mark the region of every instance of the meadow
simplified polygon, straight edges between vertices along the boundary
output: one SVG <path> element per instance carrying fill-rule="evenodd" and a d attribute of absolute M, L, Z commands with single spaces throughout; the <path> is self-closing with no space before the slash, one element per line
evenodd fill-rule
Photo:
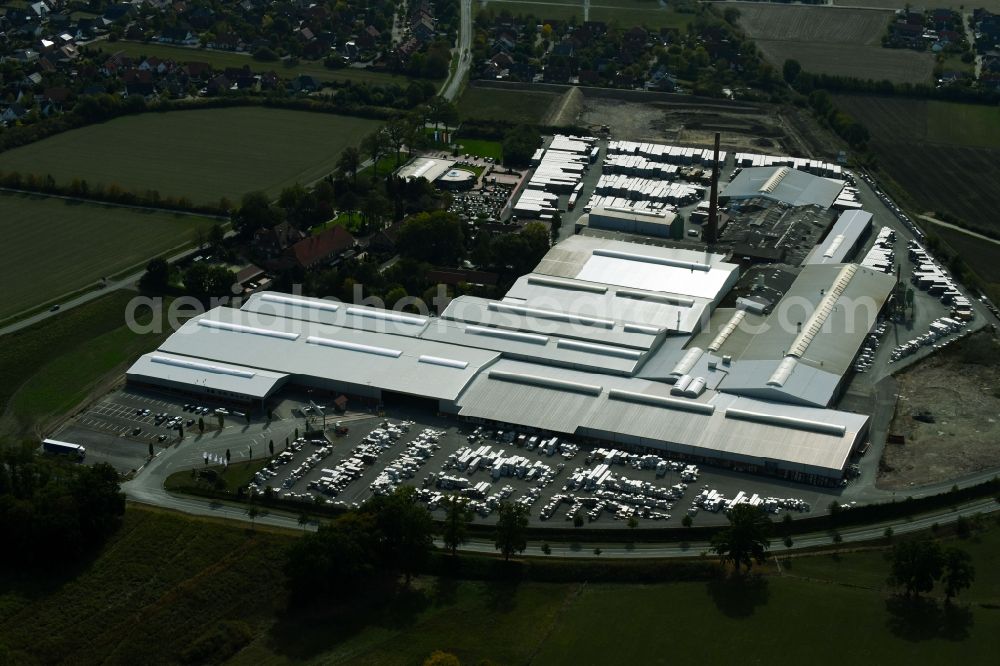
<path fill-rule="evenodd" d="M 77 663 L 194 663 L 271 664 L 311 663 L 385 665 L 420 664 L 434 649 L 454 653 L 464 663 L 567 665 L 633 663 L 670 665 L 696 648 L 699 661 L 724 664 L 783 663 L 842 664 L 853 655 L 863 654 L 867 664 L 978 663 L 995 648 L 1000 622 L 1000 577 L 992 563 L 1000 538 L 993 517 L 985 521 L 991 527 L 964 540 L 950 540 L 972 554 L 978 579 L 949 612 L 898 605 L 883 587 L 888 568 L 881 551 L 840 552 L 784 559 L 779 572 L 773 561 L 760 569 L 764 576 L 743 583 L 728 581 L 635 584 L 498 582 L 419 577 L 384 604 L 336 600 L 308 610 L 286 610 L 282 571 L 285 547 L 295 533 L 235 526 L 129 505 L 123 527 L 96 559 L 75 570 L 16 576 L 0 572 L 0 640 L 16 663 L 73 661 Z"/>
<path fill-rule="evenodd" d="M 0 280 L 5 286 L 5 297 L 0 303 L 0 320 L 37 305 L 95 283 L 100 279 L 132 267 L 139 269 L 149 258 L 195 240 L 199 233 L 204 234 L 219 221 L 206 217 L 140 210 L 20 194 L 0 193 L 0 217 L 4 222 L 5 240 L 0 249 Z"/>
<path fill-rule="evenodd" d="M 456 105 L 462 120 L 508 121 L 514 123 L 538 124 L 547 116 L 551 105 L 561 97 L 555 93 L 493 88 L 468 85 Z"/>
<path fill-rule="evenodd" d="M 0 385 L 0 437 L 16 438 L 32 434 L 46 419 L 63 414 L 86 399 L 92 390 L 141 354 L 155 349 L 165 334 L 136 335 L 126 327 L 125 314 L 128 302 L 139 294 L 129 290 L 118 290 L 100 298 L 6 336 L 0 346 L 0 375 L 5 379 Z M 139 321 L 147 321 L 149 310 L 139 313 Z"/>
<path fill-rule="evenodd" d="M 739 5 L 740 25 L 755 42 L 763 55 L 779 71 L 787 58 L 798 60 L 805 72 L 897 82 L 929 83 L 934 65 L 932 54 L 906 50 L 882 48 L 880 41 L 892 16 L 892 12 L 817 6 L 801 6 L 756 3 Z"/>
<path fill-rule="evenodd" d="M 505 10 L 514 15 L 533 15 L 541 22 L 545 20 L 566 21 L 575 18 L 578 24 L 586 20 L 614 23 L 621 27 L 643 26 L 649 29 L 657 29 L 666 27 L 684 30 L 694 18 L 693 3 L 688 3 L 692 8 L 692 12 L 677 12 L 677 4 L 664 5 L 655 0 L 596 0 L 589 4 L 589 14 L 585 17 L 584 2 L 580 1 L 575 2 L 535 0 L 489 0 L 484 4 L 478 3 L 479 10 L 488 9 L 498 13 Z"/>
<path fill-rule="evenodd" d="M 359 142 L 380 125 L 379 121 L 331 114 L 252 107 L 188 110 L 128 116 L 64 133 L 0 154 L 0 170 L 52 175 L 59 183 L 68 183 L 75 178 L 85 178 L 90 185 L 116 183 L 122 188 L 141 191 L 155 190 L 162 196 L 185 197 L 196 203 L 214 203 L 224 196 L 236 201 L 246 192 L 260 190 L 276 196 L 282 188 L 298 183 L 308 184 L 332 172 L 342 150 Z"/>
<path fill-rule="evenodd" d="M 241 68 L 248 65 L 254 73 L 276 72 L 282 78 L 292 78 L 302 75 L 312 76 L 319 82 L 348 82 L 381 85 L 398 84 L 405 87 L 414 79 L 405 76 L 350 67 L 331 69 L 319 61 L 301 61 L 293 66 L 281 61 L 267 62 L 254 59 L 249 54 L 160 44 L 126 41 L 96 43 L 97 48 L 107 56 L 121 52 L 133 58 L 155 57 L 180 63 L 191 62 L 208 62 L 214 69 Z"/>

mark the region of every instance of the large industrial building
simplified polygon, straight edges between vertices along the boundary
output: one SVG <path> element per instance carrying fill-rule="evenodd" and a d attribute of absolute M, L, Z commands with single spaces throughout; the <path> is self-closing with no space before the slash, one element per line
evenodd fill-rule
<path fill-rule="evenodd" d="M 845 181 L 833 178 L 818 176 L 784 166 L 746 167 L 738 173 L 721 193 L 719 201 L 738 201 L 756 198 L 761 198 L 794 206 L 819 206 L 825 209 L 832 206 L 847 185 Z"/>
<path fill-rule="evenodd" d="M 461 418 L 664 452 L 687 459 L 824 484 L 839 482 L 852 451 L 866 440 L 868 417 L 829 408 L 893 284 L 890 276 L 850 264 L 807 266 L 783 301 L 768 315 L 716 307 L 738 279 L 738 267 L 720 255 L 576 235 L 554 246 L 532 273 L 521 277 L 501 300 L 456 297 L 439 316 L 424 316 L 270 292 L 255 293 L 240 308 L 218 307 L 191 320 L 128 370 L 129 382 L 263 407 L 286 383 L 388 404 L 404 399 Z M 802 308 L 797 315 L 780 306 L 790 298 Z M 846 306 L 868 298 L 875 311 Z"/>

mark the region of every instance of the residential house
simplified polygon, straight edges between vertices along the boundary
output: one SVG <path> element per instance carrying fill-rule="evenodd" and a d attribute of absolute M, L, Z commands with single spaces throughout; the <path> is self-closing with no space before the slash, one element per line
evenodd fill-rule
<path fill-rule="evenodd" d="M 179 27 L 166 27 L 161 30 L 160 35 L 156 38 L 158 42 L 177 45 L 194 46 L 200 44 L 200 39 L 187 28 Z"/>
<path fill-rule="evenodd" d="M 305 234 L 287 222 L 283 222 L 273 227 L 256 230 L 251 244 L 255 251 L 265 256 L 272 256 L 283 253 L 294 244 L 305 238 Z"/>
<path fill-rule="evenodd" d="M 301 269 L 308 269 L 332 264 L 337 262 L 344 255 L 353 249 L 355 242 L 354 238 L 344 227 L 337 225 L 314 236 L 310 236 L 296 243 L 286 251 L 287 255 L 292 258 Z"/>

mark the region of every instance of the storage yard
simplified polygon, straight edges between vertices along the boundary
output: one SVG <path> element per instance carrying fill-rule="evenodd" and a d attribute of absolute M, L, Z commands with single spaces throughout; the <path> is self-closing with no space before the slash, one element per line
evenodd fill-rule
<path fill-rule="evenodd" d="M 950 346 L 938 354 L 929 357 L 898 376 L 899 398 L 890 432 L 892 439 L 886 446 L 878 486 L 890 489 L 902 489 L 956 478 L 1000 465 L 1000 383 L 1000 343 L 986 330 Z"/>
<path fill-rule="evenodd" d="M 439 519 L 444 517 L 442 501 L 453 493 L 467 499 L 477 521 L 492 522 L 498 502 L 505 499 L 526 506 L 533 523 L 571 524 L 576 515 L 602 527 L 627 527 L 628 519 L 634 517 L 643 525 L 678 525 L 685 514 L 704 524 L 724 523 L 724 511 L 737 503 L 751 503 L 773 513 L 810 511 L 813 503 L 827 502 L 833 495 L 805 486 L 794 494 L 763 479 L 732 478 L 700 470 L 697 465 L 607 448 L 585 449 L 562 438 L 477 427 L 458 431 L 452 426 L 425 426 L 411 420 L 371 418 L 352 422 L 350 432 L 330 439 L 315 434 L 292 441 L 256 474 L 250 486 L 260 493 L 270 485 L 278 497 L 310 503 L 323 502 L 344 508 L 355 506 L 373 495 L 388 494 L 401 485 L 416 486 L 419 498 Z M 224 458 L 212 453 L 209 464 L 224 464 Z"/>

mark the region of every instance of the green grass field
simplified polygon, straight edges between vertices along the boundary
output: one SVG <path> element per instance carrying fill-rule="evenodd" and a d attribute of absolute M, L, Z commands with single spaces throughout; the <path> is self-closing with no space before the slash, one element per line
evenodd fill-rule
<path fill-rule="evenodd" d="M 127 290 L 120 290 L 22 330 L 3 337 L 0 346 L 0 402 L 0 436 L 15 438 L 32 432 L 39 420 L 69 409 L 84 399 L 89 391 L 115 370 L 139 355 L 156 347 L 162 335 L 135 335 L 125 327 L 126 306 L 138 293 Z"/>
<path fill-rule="evenodd" d="M 489 0 L 484 8 L 479 2 L 475 6 L 498 13 L 506 9 L 512 16 L 525 15 L 531 15 L 542 21 L 549 19 L 556 21 L 566 21 L 575 16 L 578 23 L 583 21 L 583 2 L 551 2 L 527 0 Z"/>
<path fill-rule="evenodd" d="M 516 123 L 538 124 L 546 117 L 551 106 L 560 96 L 554 93 L 500 89 L 474 86 L 468 86 L 456 105 L 462 120 L 472 120 L 505 121 Z"/>
<path fill-rule="evenodd" d="M 994 106 L 963 104 L 930 100 L 927 104 L 927 135 L 928 141 L 985 148 L 1000 148 L 1000 107 Z"/>
<path fill-rule="evenodd" d="M 486 140 L 458 138 L 456 141 L 460 147 L 460 153 L 483 157 L 491 157 L 498 162 L 502 159 L 502 142 Z"/>
<path fill-rule="evenodd" d="M 98 48 L 107 55 L 122 52 L 134 58 L 154 57 L 173 60 L 177 62 L 207 62 L 215 69 L 250 67 L 252 71 L 260 73 L 273 71 L 283 78 L 293 78 L 300 75 L 309 75 L 322 82 L 347 81 L 377 85 L 387 85 L 395 83 L 405 87 L 414 79 L 404 76 L 353 68 L 329 69 L 322 62 L 310 61 L 300 61 L 298 65 L 288 66 L 282 61 L 264 62 L 256 60 L 247 54 L 158 44 L 124 41 L 118 41 L 113 43 L 101 42 Z"/>
<path fill-rule="evenodd" d="M 1000 538 L 994 517 L 987 521 L 993 528 L 967 540 L 949 541 L 972 553 L 978 578 L 950 614 L 902 611 L 891 602 L 883 586 L 888 567 L 880 551 L 796 557 L 778 572 L 772 563 L 764 567 L 766 575 L 759 583 L 738 585 L 731 582 L 638 584 L 472 582 L 419 577 L 410 591 L 375 609 L 352 604 L 348 613 L 325 608 L 286 613 L 281 572 L 285 545 L 295 538 L 292 532 L 255 531 L 130 505 L 122 528 L 96 560 L 65 576 L 0 572 L 0 640 L 16 663 L 175 663 L 184 657 L 197 663 L 268 664 L 319 663 L 387 666 L 418 664 L 435 649 L 456 654 L 464 663 L 564 665 L 597 664 L 674 664 L 697 650 L 698 659 L 711 664 L 843 664 L 857 654 L 871 664 L 990 663 L 1000 629 L 1000 574 L 993 565 Z"/>
<path fill-rule="evenodd" d="M 357 145 L 381 123 L 374 120 L 319 113 L 249 107 L 140 114 L 74 130 L 0 154 L 0 170 L 53 175 L 58 182 L 68 183 L 73 178 L 86 178 L 91 185 L 116 183 L 127 189 L 156 190 L 162 195 L 184 196 L 197 203 L 217 202 L 223 196 L 236 200 L 247 191 L 262 190 L 275 195 L 285 186 L 309 183 L 333 171 L 339 154 L 346 146 Z"/>
<path fill-rule="evenodd" d="M 640 25 L 652 29 L 668 27 L 684 30 L 693 20 L 696 14 L 678 12 L 673 2 L 668 6 L 661 6 L 657 0 L 595 0 L 590 5 L 589 20 L 614 23 L 623 28 Z M 553 0 L 489 0 L 484 7 L 478 3 L 479 11 L 490 10 L 496 13 L 505 10 L 514 15 L 534 15 L 540 22 L 549 19 L 560 21 L 567 21 L 575 17 L 578 24 L 584 21 L 584 5 L 583 1 Z M 693 10 L 695 3 L 687 3 Z"/>
<path fill-rule="evenodd" d="M 137 267 L 153 256 L 195 240 L 199 230 L 205 234 L 217 221 L 211 218 L 162 212 L 147 212 L 117 207 L 80 203 L 51 198 L 0 193 L 0 219 L 4 220 L 5 240 L 0 247 L 0 283 L 5 285 L 5 296 L 0 303 L 0 319 L 9 317 L 35 305 L 77 290 L 131 267 Z"/>
<path fill-rule="evenodd" d="M 137 335 L 124 326 L 90 339 L 71 352 L 59 355 L 41 364 L 11 398 L 9 417 L 21 432 L 26 432 L 49 419 L 66 413 L 85 400 L 90 392 L 108 377 L 108 373 L 116 369 L 123 371 L 127 365 L 143 354 L 154 350 L 166 335 Z"/>

